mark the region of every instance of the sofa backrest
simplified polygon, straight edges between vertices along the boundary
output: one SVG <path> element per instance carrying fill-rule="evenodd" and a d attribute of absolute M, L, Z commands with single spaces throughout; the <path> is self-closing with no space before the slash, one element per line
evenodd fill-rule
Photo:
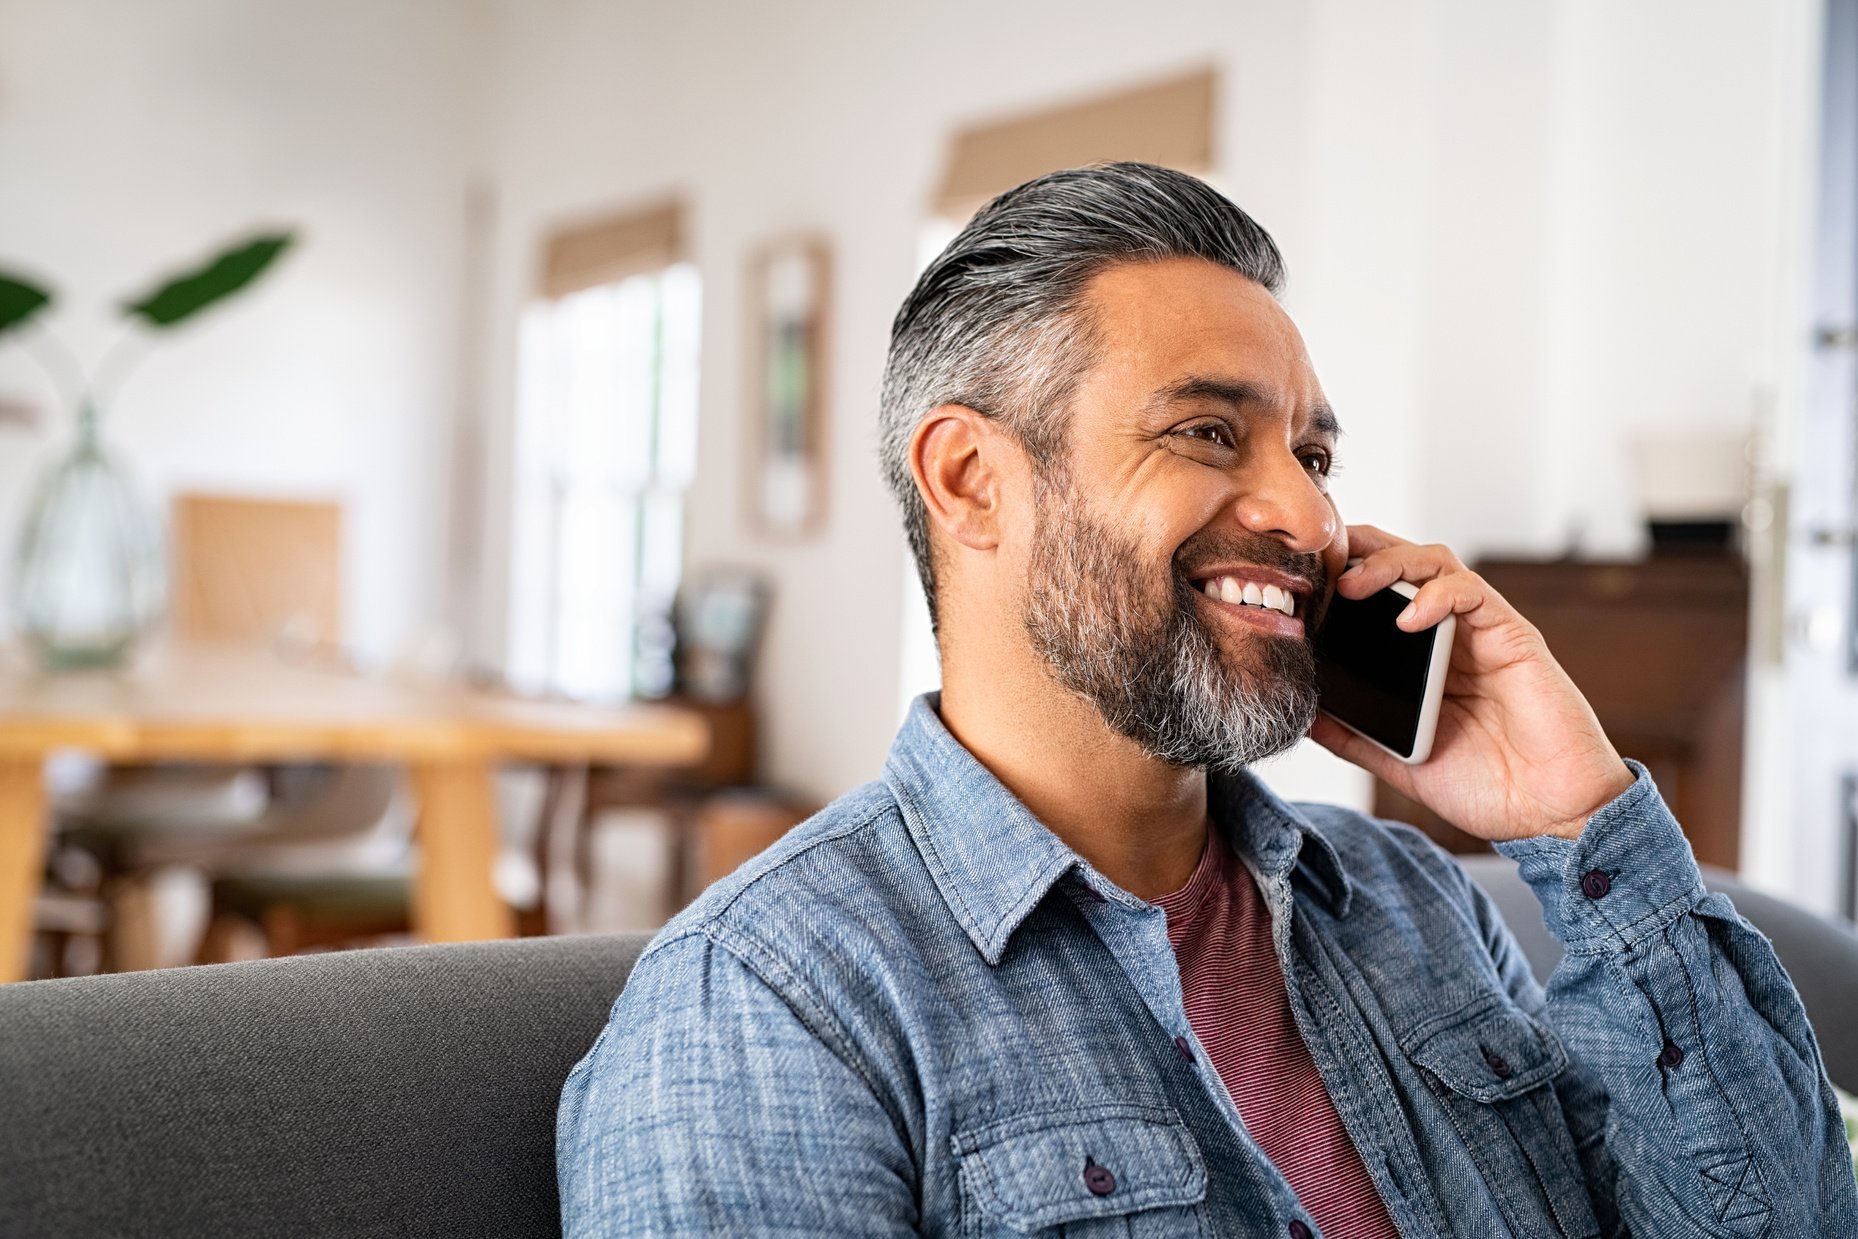
<path fill-rule="evenodd" d="M 628 935 L 401 948 L 0 986 L 0 1235 L 133 1235 L 552 1236 L 560 1234 L 554 1167 L 554 1111 L 565 1075 L 592 1043 L 647 937 Z"/>

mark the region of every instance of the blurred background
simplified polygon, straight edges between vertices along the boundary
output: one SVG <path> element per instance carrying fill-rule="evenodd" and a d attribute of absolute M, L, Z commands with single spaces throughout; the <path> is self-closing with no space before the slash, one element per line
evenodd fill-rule
<path fill-rule="evenodd" d="M 651 925 L 811 809 L 877 774 L 908 697 L 936 683 L 935 651 L 875 455 L 875 407 L 890 319 L 920 267 L 986 197 L 1048 169 L 1108 158 L 1150 158 L 1208 176 L 1276 235 L 1290 267 L 1287 302 L 1348 431 L 1335 491 L 1346 518 L 1453 545 L 1541 625 L 1624 751 L 1649 763 L 1704 859 L 1823 914 L 1853 916 L 1858 853 L 1858 637 L 1854 637 L 1854 366 L 1858 304 L 1858 14 L 1847 0 L 1307 0 L 952 0 L 922 3 L 551 0 L 0 0 L 0 274 L 52 298 L 0 335 L 0 523 L 9 663 L 0 680 L 0 748 L 16 772 L 0 821 L 17 879 L 0 896 L 36 975 L 380 940 Z M 257 237 L 289 237 L 273 262 L 183 324 L 124 319 L 123 304 Z M 1321 752 L 1296 751 L 1263 772 L 1283 792 L 1409 817 L 1452 847 L 1467 841 Z M 448 784 L 409 719 L 471 719 L 470 778 Z M 350 729 L 211 740 L 299 708 Z M 585 738 L 665 734 L 700 720 L 709 754 Z M 500 912 L 456 874 L 491 865 Z M 477 765 L 497 774 L 490 804 L 477 799 Z"/>

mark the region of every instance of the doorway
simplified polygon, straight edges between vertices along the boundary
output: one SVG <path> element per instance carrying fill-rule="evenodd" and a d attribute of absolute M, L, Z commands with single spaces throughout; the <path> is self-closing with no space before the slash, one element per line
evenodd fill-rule
<path fill-rule="evenodd" d="M 1804 904 L 1852 918 L 1858 915 L 1858 0 L 1829 0 L 1826 4 L 1817 223 L 1808 288 L 1814 337 L 1785 513 L 1776 515 L 1783 522 L 1784 624 L 1782 663 L 1790 738 L 1794 889 Z"/>

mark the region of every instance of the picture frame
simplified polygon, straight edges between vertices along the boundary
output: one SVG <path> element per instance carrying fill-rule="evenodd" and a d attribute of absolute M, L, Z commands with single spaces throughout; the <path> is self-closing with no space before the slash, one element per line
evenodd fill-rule
<path fill-rule="evenodd" d="M 774 240 L 760 247 L 750 259 L 748 287 L 750 363 L 746 387 L 751 428 L 746 483 L 750 523 L 764 535 L 775 538 L 802 538 L 817 533 L 825 524 L 827 488 L 826 374 L 831 283 L 831 253 L 823 236 L 802 234 Z"/>

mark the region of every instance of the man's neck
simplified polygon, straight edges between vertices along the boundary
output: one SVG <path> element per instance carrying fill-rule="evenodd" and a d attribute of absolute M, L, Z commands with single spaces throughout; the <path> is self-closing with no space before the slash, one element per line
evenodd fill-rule
<path fill-rule="evenodd" d="M 1208 825 L 1206 779 L 1202 770 L 1172 766 L 1148 756 L 1132 741 L 1111 730 L 1094 707 L 1037 670 L 989 668 L 987 674 L 963 673 L 958 663 L 945 669 L 939 713 L 950 733 L 1049 828 L 1107 878 L 1142 899 L 1153 900 L 1185 886 L 1203 853 Z"/>

